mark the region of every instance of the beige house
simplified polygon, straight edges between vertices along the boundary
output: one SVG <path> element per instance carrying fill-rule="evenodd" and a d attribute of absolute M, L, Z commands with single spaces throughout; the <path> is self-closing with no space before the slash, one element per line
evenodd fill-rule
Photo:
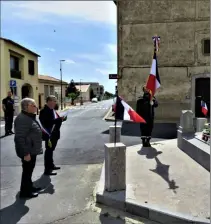
<path fill-rule="evenodd" d="M 79 87 L 85 85 L 90 85 L 90 98 L 93 98 L 93 96 L 95 97 L 99 97 L 101 99 L 103 97 L 104 93 L 104 86 L 99 84 L 98 82 L 75 82 L 75 85 L 79 86 L 78 87 L 79 90 L 81 88 Z"/>
<path fill-rule="evenodd" d="M 38 54 L 15 42 L 9 39 L 4 38 L 0 38 L 0 79 L 1 83 L 0 94 L 0 117 L 4 116 L 3 115 L 2 106 L 2 99 L 6 97 L 8 91 L 13 91 L 13 96 L 15 103 L 15 116 L 19 113 L 21 109 L 20 106 L 20 102 L 23 98 L 28 97 L 34 98 L 37 103 L 38 101 L 38 57 L 40 57 Z"/>
<path fill-rule="evenodd" d="M 43 75 L 39 75 L 38 77 L 39 83 L 39 95 L 38 100 L 39 104 L 39 109 L 42 108 L 45 104 L 45 100 L 48 95 L 54 95 L 57 97 L 59 105 L 61 101 L 61 80 L 55 78 L 50 76 Z M 63 102 L 65 102 L 65 94 L 66 88 L 68 84 L 68 83 L 63 81 L 62 84 L 62 94 Z"/>
<path fill-rule="evenodd" d="M 79 96 L 77 100 L 77 101 L 81 101 L 80 100 L 82 96 L 83 103 L 84 102 L 90 101 L 90 92 L 91 88 L 90 90 L 90 85 L 76 85 L 75 87 L 79 90 L 81 94 Z"/>
<path fill-rule="evenodd" d="M 158 57 L 159 72 L 161 81 L 161 87 L 156 95 L 159 102 L 159 107 L 156 111 L 156 118 L 161 121 L 178 122 L 180 115 L 182 109 L 191 109 L 196 117 L 202 117 L 200 103 L 202 98 L 210 107 L 210 0 L 189 0 L 181 1 L 175 0 L 165 1 L 133 0 L 123 0 L 114 2 L 117 6 L 118 24 L 118 74 L 121 78 L 118 82 L 118 87 L 119 93 L 131 106 L 135 107 L 137 97 L 142 94 L 142 86 L 145 84 L 149 74 L 152 60 L 153 47 L 152 36 L 157 35 L 161 37 L 160 46 L 160 50 Z"/>

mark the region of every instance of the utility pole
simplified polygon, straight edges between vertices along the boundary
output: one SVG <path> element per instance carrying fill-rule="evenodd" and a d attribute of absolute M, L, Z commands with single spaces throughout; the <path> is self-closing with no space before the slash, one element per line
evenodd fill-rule
<path fill-rule="evenodd" d="M 81 87 L 81 83 L 82 79 L 80 79 L 80 105 L 83 105 L 82 96 Z"/>
<path fill-rule="evenodd" d="M 61 104 L 61 110 L 63 110 L 63 100 L 62 87 L 62 82 L 63 84 L 62 77 L 62 62 L 66 61 L 64 60 L 60 60 L 60 74 L 61 84 L 60 82 L 61 88 L 61 100 L 60 98 Z"/>

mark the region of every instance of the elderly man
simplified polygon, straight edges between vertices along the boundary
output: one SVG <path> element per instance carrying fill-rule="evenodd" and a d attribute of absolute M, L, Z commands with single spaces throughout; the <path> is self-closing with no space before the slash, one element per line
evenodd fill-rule
<path fill-rule="evenodd" d="M 43 139 L 45 142 L 45 149 L 46 147 L 44 158 L 45 171 L 44 172 L 45 175 L 54 175 L 58 174 L 52 171 L 54 170 L 58 170 L 61 168 L 54 165 L 53 156 L 53 151 L 55 150 L 57 143 L 60 138 L 60 129 L 62 122 L 66 119 L 63 117 L 58 117 L 60 116 L 56 113 L 55 108 L 57 104 L 57 99 L 55 96 L 51 95 L 49 96 L 48 96 L 46 100 L 46 104 L 42 110 L 41 109 L 39 118 L 43 128 L 45 130 L 43 133 Z"/>
<path fill-rule="evenodd" d="M 14 114 L 14 100 L 10 97 L 12 97 L 12 93 L 10 90 L 8 93 L 8 96 L 2 100 L 2 108 L 4 112 L 5 126 L 5 136 L 9 135 L 10 134 L 15 134 L 12 131 L 13 118 Z"/>
<path fill-rule="evenodd" d="M 36 104 L 34 100 L 30 98 L 24 98 L 21 102 L 21 108 L 22 110 L 15 120 L 14 125 L 15 135 L 15 139 L 14 137 L 16 152 L 18 157 L 21 158 L 22 164 L 22 177 L 20 191 L 20 198 L 30 198 L 37 197 L 40 189 L 33 186 L 32 181 L 32 174 L 35 166 L 37 154 L 38 155 L 43 153 L 42 146 L 42 132 L 39 124 L 36 120 L 36 116 L 37 108 Z"/>

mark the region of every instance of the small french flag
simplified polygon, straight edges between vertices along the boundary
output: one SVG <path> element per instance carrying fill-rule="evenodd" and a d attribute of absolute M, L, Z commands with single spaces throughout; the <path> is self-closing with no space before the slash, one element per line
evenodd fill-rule
<path fill-rule="evenodd" d="M 161 84 L 161 83 L 158 70 L 158 66 L 156 52 L 154 52 L 152 63 L 152 64 L 149 77 L 148 76 L 148 80 L 146 86 L 146 87 L 150 92 L 151 96 L 154 96 L 157 89 L 160 88 Z"/>
<path fill-rule="evenodd" d="M 208 109 L 206 103 L 203 101 L 201 101 L 201 103 L 202 113 L 206 116 L 208 112 Z"/>

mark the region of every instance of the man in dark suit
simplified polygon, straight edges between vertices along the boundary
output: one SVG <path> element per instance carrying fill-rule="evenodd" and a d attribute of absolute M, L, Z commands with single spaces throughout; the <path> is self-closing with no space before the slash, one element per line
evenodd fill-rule
<path fill-rule="evenodd" d="M 10 90 L 8 93 L 8 96 L 2 100 L 2 108 L 4 112 L 5 126 L 5 136 L 9 135 L 10 134 L 15 134 L 12 131 L 13 122 L 14 110 L 14 100 L 10 97 L 12 97 L 12 93 Z"/>
<path fill-rule="evenodd" d="M 56 112 L 55 109 L 57 102 L 57 101 L 56 97 L 51 95 L 47 97 L 46 101 L 46 105 L 44 107 L 40 112 L 39 118 L 42 125 L 42 126 L 45 130 L 43 133 L 43 139 L 45 142 L 45 149 L 46 147 L 44 158 L 45 171 L 44 172 L 45 175 L 55 175 L 58 173 L 53 173 L 53 170 L 58 170 L 61 168 L 54 165 L 53 156 L 53 151 L 55 150 L 57 143 L 60 138 L 60 128 L 62 123 L 65 119 L 64 117 L 60 117 Z"/>
<path fill-rule="evenodd" d="M 151 101 L 150 96 L 151 98 L 149 91 L 144 87 L 143 86 L 143 90 L 144 92 L 143 97 L 139 98 L 137 101 L 136 109 L 137 113 L 145 119 L 146 123 L 141 123 L 140 126 L 141 135 L 143 147 L 151 147 L 150 142 L 152 132 L 154 124 L 154 108 L 158 107 L 158 103 L 155 97 L 153 97 Z"/>

